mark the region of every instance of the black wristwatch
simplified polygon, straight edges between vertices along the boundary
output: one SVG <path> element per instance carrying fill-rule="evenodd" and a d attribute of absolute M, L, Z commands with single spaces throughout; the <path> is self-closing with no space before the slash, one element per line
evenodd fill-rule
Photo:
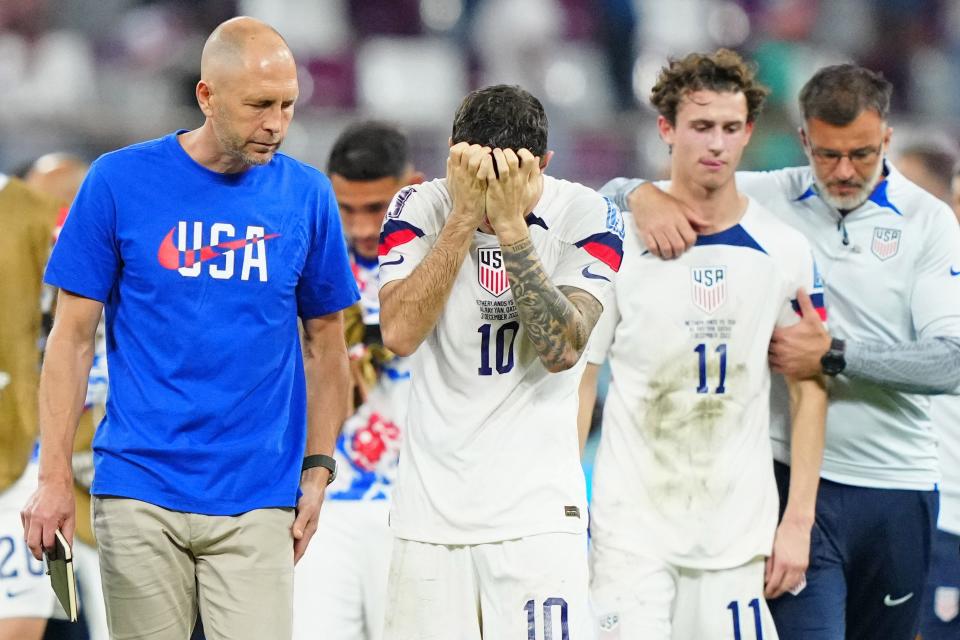
<path fill-rule="evenodd" d="M 302 472 L 315 467 L 322 467 L 327 469 L 330 473 L 327 483 L 328 485 L 334 481 L 337 473 L 337 462 L 333 457 L 322 454 L 309 455 L 304 458 L 301 471 Z"/>
<path fill-rule="evenodd" d="M 826 354 L 822 356 L 821 361 L 822 372 L 827 375 L 836 376 L 844 370 L 846 365 L 845 356 L 845 344 L 844 340 L 837 338 L 832 338 L 830 346 Z"/>

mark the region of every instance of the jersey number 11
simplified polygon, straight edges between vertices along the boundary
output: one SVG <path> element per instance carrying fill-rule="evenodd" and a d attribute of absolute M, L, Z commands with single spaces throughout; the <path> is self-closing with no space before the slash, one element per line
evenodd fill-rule
<path fill-rule="evenodd" d="M 698 361 L 699 383 L 696 389 L 697 393 L 705 394 L 710 392 L 707 381 L 707 347 L 705 343 L 700 343 L 694 350 L 698 355 Z M 725 393 L 725 382 L 727 367 L 727 346 L 725 342 L 716 347 L 715 351 L 719 356 L 719 383 L 715 389 L 714 393 L 721 394 Z"/>

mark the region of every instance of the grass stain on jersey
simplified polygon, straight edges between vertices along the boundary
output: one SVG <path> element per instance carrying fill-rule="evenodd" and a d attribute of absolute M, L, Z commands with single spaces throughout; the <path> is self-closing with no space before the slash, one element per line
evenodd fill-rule
<path fill-rule="evenodd" d="M 697 393 L 699 374 L 697 362 L 684 354 L 668 361 L 652 378 L 647 396 L 639 401 L 640 428 L 651 453 L 654 465 L 648 469 L 650 496 L 657 508 L 668 514 L 676 516 L 700 510 L 706 505 L 722 498 L 729 490 L 725 483 L 721 486 L 714 471 L 721 440 L 729 436 L 740 424 L 742 409 L 734 394 L 737 381 L 745 372 L 745 364 L 731 364 L 727 369 L 724 382 L 725 393 L 715 393 L 720 374 L 720 364 L 717 358 L 707 359 L 706 378 L 711 384 L 707 393 Z"/>

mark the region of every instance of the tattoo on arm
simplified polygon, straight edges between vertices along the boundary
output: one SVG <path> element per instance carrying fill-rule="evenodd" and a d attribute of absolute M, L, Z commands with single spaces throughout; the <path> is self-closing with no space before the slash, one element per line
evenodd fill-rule
<path fill-rule="evenodd" d="M 590 294 L 578 288 L 566 286 L 558 287 L 551 282 L 529 238 L 501 248 L 505 266 L 521 319 L 528 335 L 544 365 L 550 370 L 561 370 L 567 368 L 577 361 L 585 348 L 589 335 L 602 310 L 601 304 Z"/>

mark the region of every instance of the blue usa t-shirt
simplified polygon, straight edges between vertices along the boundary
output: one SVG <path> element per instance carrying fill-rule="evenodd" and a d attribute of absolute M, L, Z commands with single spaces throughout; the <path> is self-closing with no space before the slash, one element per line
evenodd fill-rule
<path fill-rule="evenodd" d="M 279 153 L 269 163 L 234 174 L 218 174 L 198 164 L 180 146 L 176 133 L 103 155 L 93 165 L 76 198 L 48 265 L 45 280 L 51 285 L 105 303 L 108 366 L 111 385 L 106 414 L 93 441 L 96 474 L 91 493 L 134 498 L 169 509 L 213 515 L 232 515 L 259 508 L 295 506 L 306 437 L 306 388 L 297 321 L 334 313 L 358 301 L 358 292 L 349 264 L 335 199 L 328 179 L 315 169 Z"/>

